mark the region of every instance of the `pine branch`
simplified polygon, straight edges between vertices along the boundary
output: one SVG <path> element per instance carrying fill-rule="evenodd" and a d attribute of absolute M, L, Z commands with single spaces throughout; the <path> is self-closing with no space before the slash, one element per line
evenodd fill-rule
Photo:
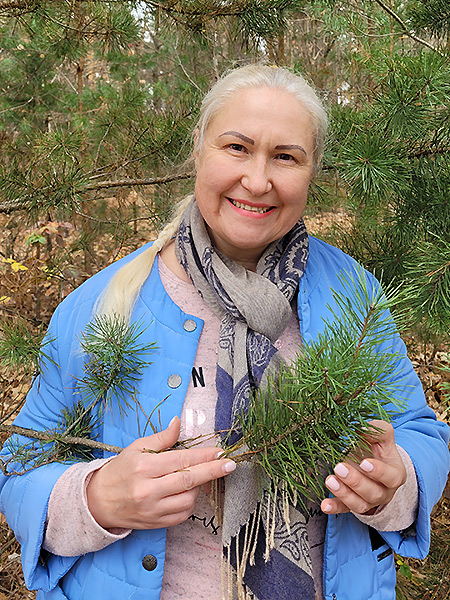
<path fill-rule="evenodd" d="M 180 174 L 153 178 L 131 179 L 126 179 L 111 181 L 106 181 L 84 185 L 84 184 L 74 187 L 73 194 L 81 194 L 88 191 L 94 191 L 104 189 L 108 189 L 116 187 L 129 187 L 138 186 L 157 185 L 169 183 L 175 181 L 192 178 L 193 172 L 187 172 Z M 10 214 L 13 212 L 21 210 L 28 210 L 31 202 L 35 196 L 36 190 L 20 199 L 14 199 L 0 204 L 0 213 Z M 44 187 L 37 191 L 42 195 L 46 190 L 51 191 L 51 185 L 46 188 Z"/>
<path fill-rule="evenodd" d="M 111 445 L 96 441 L 92 439 L 66 435 L 64 432 L 60 433 L 39 431 L 27 428 L 1 423 L 0 426 L 0 431 L 8 433 L 22 436 L 42 441 L 55 443 L 60 442 L 67 444 L 85 446 L 89 448 L 96 449 L 118 454 L 123 451 L 122 447 Z"/>
<path fill-rule="evenodd" d="M 390 420 L 394 410 L 401 410 L 402 403 L 397 394 L 402 375 L 397 372 L 398 356 L 388 345 L 395 328 L 388 309 L 399 301 L 395 292 L 386 296 L 379 290 L 371 290 L 362 270 L 354 276 L 342 276 L 343 291 L 334 295 L 336 306 L 332 311 L 333 318 L 326 323 L 324 331 L 311 343 L 302 347 L 291 365 L 284 365 L 277 377 L 269 377 L 266 384 L 255 395 L 246 414 L 240 416 L 234 430 L 243 432 L 241 440 L 224 451 L 238 462 L 252 460 L 259 465 L 274 484 L 284 489 L 292 501 L 304 502 L 297 494 L 315 501 L 325 493 L 324 476 L 332 465 L 362 448 L 367 448 L 366 435 L 376 436 L 378 431 L 367 422 L 373 419 Z M 380 351 L 380 344 L 384 344 L 384 350 Z"/>
<path fill-rule="evenodd" d="M 135 386 L 142 376 L 142 370 L 152 364 L 145 357 L 156 350 L 156 343 L 146 344 L 140 343 L 139 338 L 145 332 L 141 322 L 129 324 L 125 318 L 114 315 L 97 315 L 87 326 L 81 337 L 80 344 L 87 357 L 84 369 L 86 374 L 78 382 L 78 389 L 86 403 L 89 410 L 94 406 L 108 406 L 113 399 L 123 414 L 129 406 L 129 402 L 135 392 Z"/>
<path fill-rule="evenodd" d="M 427 47 L 440 55 L 440 56 L 445 57 L 446 55 L 437 48 L 425 40 L 419 37 L 409 30 L 405 22 L 388 6 L 381 0 L 375 0 L 379 6 L 389 14 L 393 19 L 399 23 L 402 28 L 403 32 L 409 37 L 415 41 Z"/>

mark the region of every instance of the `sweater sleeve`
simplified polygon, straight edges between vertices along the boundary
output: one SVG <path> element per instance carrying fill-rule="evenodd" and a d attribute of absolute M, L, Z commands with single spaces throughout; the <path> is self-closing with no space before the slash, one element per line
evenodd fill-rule
<path fill-rule="evenodd" d="M 110 544 L 127 536 L 131 530 L 121 529 L 115 529 L 105 530 L 97 523 L 91 514 L 88 507 L 86 490 L 93 473 L 114 457 L 106 459 L 98 459 L 90 462 L 74 464 L 61 475 L 52 490 L 49 502 L 45 535 L 43 543 L 43 548 L 53 554 L 63 556 L 78 556 L 90 552 L 101 550 Z"/>

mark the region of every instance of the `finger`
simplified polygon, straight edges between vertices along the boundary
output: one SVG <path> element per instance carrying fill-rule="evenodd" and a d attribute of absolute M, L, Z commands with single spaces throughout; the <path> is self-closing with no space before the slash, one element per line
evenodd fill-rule
<path fill-rule="evenodd" d="M 348 455 L 347 459 L 359 464 L 365 457 L 373 457 L 381 458 L 384 453 L 389 453 L 395 446 L 395 436 L 393 427 L 385 421 L 379 420 L 373 420 L 367 423 L 367 428 L 360 441 L 356 447 L 352 449 Z"/>
<path fill-rule="evenodd" d="M 321 510 L 326 514 L 339 514 L 346 513 L 350 512 L 349 508 L 341 501 L 335 498 L 328 498 L 323 500 L 320 506 Z"/>
<path fill-rule="evenodd" d="M 189 469 L 194 466 L 215 461 L 223 454 L 223 450 L 216 447 L 204 447 L 178 450 L 173 450 L 157 453 L 143 453 L 140 458 L 140 467 L 144 474 L 147 470 L 149 476 L 157 478 L 162 477 L 168 474 Z M 221 463 L 232 462 L 224 458 Z"/>
<path fill-rule="evenodd" d="M 381 420 L 374 420 L 367 422 L 372 431 L 364 435 L 364 440 L 370 445 L 374 445 L 381 444 L 388 447 L 395 445 L 395 432 L 393 426 L 389 423 L 385 421 Z"/>
<path fill-rule="evenodd" d="M 364 491 L 367 496 L 363 497 L 341 482 L 333 475 L 328 477 L 325 483 L 328 488 L 333 494 L 336 500 L 340 501 L 346 506 L 348 510 L 361 514 L 365 513 L 374 507 L 385 503 L 386 489 L 371 481 L 367 480 L 370 485 Z"/>
<path fill-rule="evenodd" d="M 200 489 L 198 486 L 196 488 L 167 497 L 161 500 L 158 511 L 161 518 L 171 515 L 179 515 L 183 514 L 189 516 L 193 512 Z"/>
<path fill-rule="evenodd" d="M 224 477 L 236 469 L 236 463 L 228 459 L 221 459 L 200 464 L 172 473 L 160 478 L 161 488 L 161 495 L 164 497 L 169 496 L 187 491 L 219 478 Z"/>
<path fill-rule="evenodd" d="M 346 463 L 339 463 L 335 466 L 334 471 L 335 475 L 334 480 L 345 485 L 350 488 L 356 493 L 365 499 L 371 501 L 370 494 L 375 493 L 379 490 L 383 491 L 397 486 L 386 485 L 375 476 L 371 477 L 369 475 L 375 471 L 374 467 L 371 470 L 373 460 L 369 462 L 366 458 L 362 463 L 363 467 Z M 383 467 L 388 467 L 390 472 L 393 467 L 377 461 L 379 470 L 384 472 L 386 469 Z M 374 498 L 374 500 L 380 500 L 380 498 Z M 367 473 L 366 469 L 370 470 Z"/>
<path fill-rule="evenodd" d="M 159 451 L 166 450 L 173 447 L 178 440 L 180 433 L 180 427 L 181 423 L 179 418 L 176 415 L 171 421 L 168 427 L 161 431 L 146 437 L 135 440 L 129 447 L 144 449 L 155 451 Z"/>
<path fill-rule="evenodd" d="M 377 461 L 381 471 L 386 472 L 388 471 L 389 477 L 385 477 L 387 482 L 393 482 L 393 485 L 387 485 L 376 477 L 371 477 L 365 471 L 365 469 L 373 466 L 367 459 L 361 463 L 363 466 L 362 470 L 359 466 L 343 463 L 338 463 L 334 470 L 336 476 L 329 480 L 332 486 L 328 488 L 334 492 L 333 485 L 338 491 L 337 485 L 343 484 L 354 492 L 366 502 L 374 506 L 389 502 L 400 484 L 401 478 L 401 473 L 390 465 Z M 338 493 L 338 496 L 342 498 Z"/>
<path fill-rule="evenodd" d="M 371 480 L 378 482 L 387 488 L 392 489 L 397 489 L 406 482 L 407 472 L 400 455 L 399 457 L 399 461 L 394 464 L 375 459 L 365 459 L 360 463 L 359 467 Z"/>

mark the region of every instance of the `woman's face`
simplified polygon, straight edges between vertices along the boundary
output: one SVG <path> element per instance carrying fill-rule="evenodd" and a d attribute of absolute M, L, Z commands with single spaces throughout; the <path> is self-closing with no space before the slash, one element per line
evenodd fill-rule
<path fill-rule="evenodd" d="M 195 195 L 200 210 L 208 226 L 211 239 L 219 251 L 250 269 L 254 269 L 260 256 L 268 244 L 286 234 L 301 217 L 305 208 L 313 166 L 314 141 L 311 117 L 299 100 L 284 90 L 263 87 L 245 89 L 234 94 L 211 121 L 207 129 L 202 147 L 195 151 L 196 173 Z"/>

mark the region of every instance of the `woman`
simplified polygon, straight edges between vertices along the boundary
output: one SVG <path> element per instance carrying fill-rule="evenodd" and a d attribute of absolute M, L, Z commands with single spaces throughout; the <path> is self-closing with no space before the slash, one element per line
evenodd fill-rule
<path fill-rule="evenodd" d="M 264 522 L 251 468 L 221 457 L 212 442 L 193 449 L 143 454 L 142 449 L 169 450 L 178 439 L 229 429 L 241 407 L 248 403 L 249 393 L 282 358 L 288 361 L 301 343 L 316 338 L 333 305 L 332 289 L 340 290 L 339 271 L 356 269 L 354 261 L 337 249 L 308 236 L 301 218 L 306 204 L 310 180 L 319 168 L 327 119 L 317 95 L 303 79 L 281 68 L 250 66 L 235 70 L 217 82 L 204 100 L 195 136 L 196 196 L 186 200 L 156 242 L 95 275 L 59 305 L 49 328 L 52 362 L 36 383 L 16 423 L 25 427 L 54 427 L 63 408 L 74 403 L 73 380 L 84 375 L 78 338 L 94 313 L 118 314 L 146 324 L 142 342 L 157 342 L 158 349 L 139 386 L 139 401 L 147 415 L 159 405 L 161 432 L 141 439 L 136 421 L 144 415 L 123 415 L 117 410 L 106 412 L 98 434 L 103 442 L 127 447 L 120 455 L 72 465 L 54 463 L 20 475 L 2 479 L 1 508 L 22 545 L 22 562 L 28 587 L 39 590 L 38 598 L 137 598 L 162 599 L 221 598 L 224 587 L 229 598 L 283 599 L 386 600 L 395 598 L 395 571 L 392 551 L 424 558 L 429 544 L 431 508 L 441 495 L 448 471 L 448 429 L 426 405 L 420 383 L 413 371 L 400 338 L 396 338 L 408 408 L 391 424 L 376 422 L 384 430 L 360 464 L 339 463 L 325 481 L 332 495 L 305 513 L 290 506 L 290 528 L 285 528 L 275 505 L 272 551 L 264 552 Z M 224 476 L 225 480 L 224 520 L 218 524 L 208 500 L 208 483 Z"/>

